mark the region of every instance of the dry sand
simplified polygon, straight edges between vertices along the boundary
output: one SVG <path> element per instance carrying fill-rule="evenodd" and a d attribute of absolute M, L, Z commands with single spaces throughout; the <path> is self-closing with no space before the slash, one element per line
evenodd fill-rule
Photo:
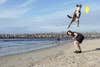
<path fill-rule="evenodd" d="M 55 47 L 44 49 L 39 50 L 34 52 L 32 52 L 34 51 L 21 54 L 13 55 L 8 56 L 0 57 L 0 67 L 100 67 L 100 39 L 95 39 L 97 40 L 85 40 L 81 46 L 82 46 L 83 53 L 77 54 L 73 53 L 73 46 L 72 44 L 74 43 L 69 43 Z"/>

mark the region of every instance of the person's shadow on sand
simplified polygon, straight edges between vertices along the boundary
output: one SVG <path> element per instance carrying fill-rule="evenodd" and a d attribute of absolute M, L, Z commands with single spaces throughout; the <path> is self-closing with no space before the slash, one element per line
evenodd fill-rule
<path fill-rule="evenodd" d="M 95 48 L 97 49 L 88 50 L 81 52 L 83 53 L 95 51 L 99 51 L 100 49 L 100 48 Z"/>

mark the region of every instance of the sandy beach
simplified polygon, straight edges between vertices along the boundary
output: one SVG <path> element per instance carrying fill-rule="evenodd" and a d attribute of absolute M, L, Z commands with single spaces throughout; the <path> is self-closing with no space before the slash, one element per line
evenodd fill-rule
<path fill-rule="evenodd" d="M 69 43 L 62 45 L 50 48 L 42 49 L 37 51 L 33 51 L 20 54 L 14 55 L 4 56 L 0 57 L 0 67 L 100 67 L 100 39 L 96 39 L 94 40 L 85 40 L 81 46 L 82 46 L 82 50 L 83 52 L 79 54 L 77 54 L 73 53 L 73 46 L 72 44 L 74 43 Z"/>

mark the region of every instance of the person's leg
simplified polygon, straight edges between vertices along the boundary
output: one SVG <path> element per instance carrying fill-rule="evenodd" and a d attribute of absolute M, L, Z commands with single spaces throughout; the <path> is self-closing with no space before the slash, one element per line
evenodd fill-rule
<path fill-rule="evenodd" d="M 81 48 L 80 44 L 78 45 L 79 51 L 82 51 Z"/>
<path fill-rule="evenodd" d="M 72 20 L 68 26 L 67 28 L 69 28 L 74 21 L 73 18 Z"/>
<path fill-rule="evenodd" d="M 82 52 L 81 51 L 80 43 L 78 41 L 74 41 L 74 43 L 75 51 L 80 52 L 78 51 Z"/>
<path fill-rule="evenodd" d="M 79 27 L 79 18 L 77 22 L 77 27 Z"/>

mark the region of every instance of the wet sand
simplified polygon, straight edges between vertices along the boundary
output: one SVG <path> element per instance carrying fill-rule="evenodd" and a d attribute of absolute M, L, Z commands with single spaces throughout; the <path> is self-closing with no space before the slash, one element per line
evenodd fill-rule
<path fill-rule="evenodd" d="M 81 46 L 82 46 L 82 50 L 83 52 L 79 54 L 77 54 L 73 53 L 73 46 L 72 44 L 74 43 L 69 43 L 62 45 L 50 48 L 42 49 L 41 49 L 37 51 L 33 51 L 20 54 L 14 55 L 12 55 L 0 57 L 0 67 L 100 67 L 100 39 L 97 39 L 93 40 L 85 40 Z"/>

